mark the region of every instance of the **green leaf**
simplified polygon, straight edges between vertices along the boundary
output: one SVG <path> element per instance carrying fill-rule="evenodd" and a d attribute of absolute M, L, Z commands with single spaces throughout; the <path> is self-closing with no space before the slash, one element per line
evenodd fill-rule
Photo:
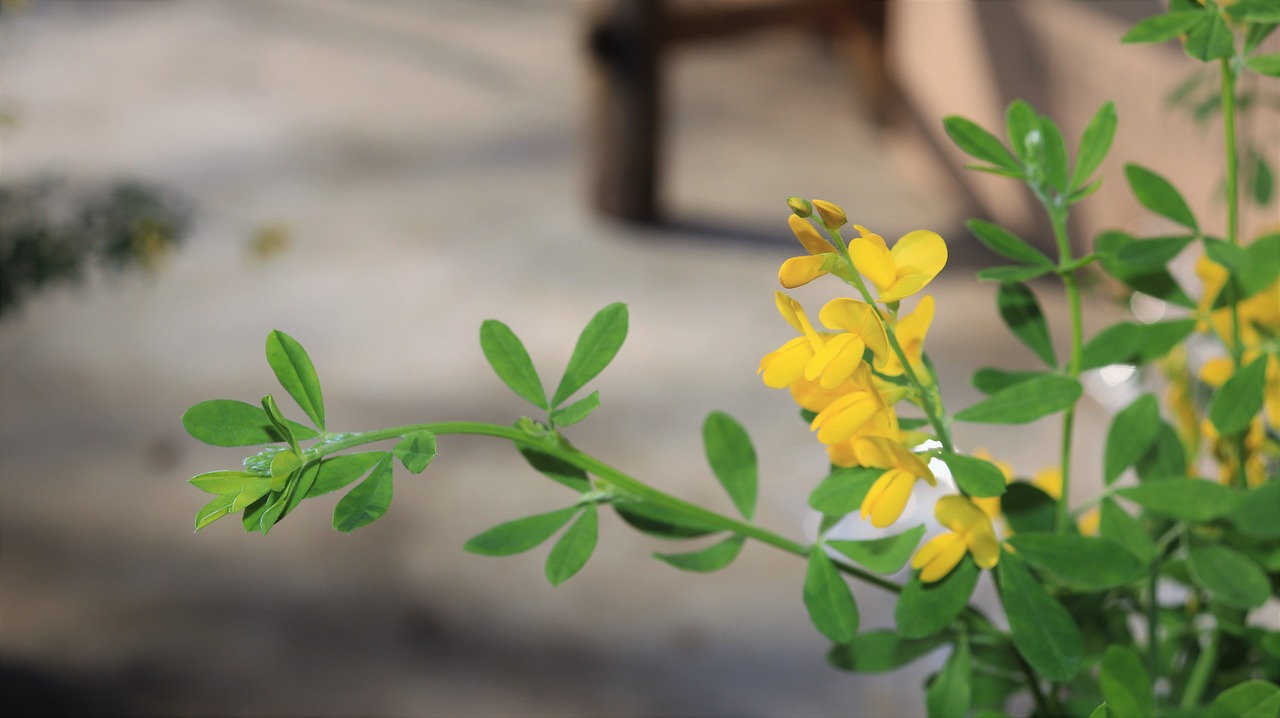
<path fill-rule="evenodd" d="M 1210 480 L 1183 478 L 1168 478 L 1116 490 L 1115 495 L 1135 502 L 1155 513 L 1172 518 L 1192 522 L 1208 522 L 1226 514 L 1234 508 L 1234 493 L 1228 488 Z"/>
<path fill-rule="evenodd" d="M 272 492 L 245 507 L 242 516 L 242 524 L 245 532 L 262 532 L 262 520 L 267 511 L 279 498 L 282 492 Z"/>
<path fill-rule="evenodd" d="M 1160 479 L 1171 476 L 1187 476 L 1187 467 L 1185 450 L 1177 433 L 1168 423 L 1162 421 L 1160 430 L 1150 449 L 1135 465 L 1139 480 L 1143 482 Z"/>
<path fill-rule="evenodd" d="M 1188 308 L 1196 307 L 1196 301 L 1191 299 L 1167 270 L 1167 264 L 1193 237 L 1171 237 L 1139 240 L 1123 232 L 1109 231 L 1098 235 L 1095 245 L 1103 266 L 1109 274 L 1134 289 L 1162 300 Z"/>
<path fill-rule="evenodd" d="M 830 664 L 842 670 L 869 673 L 878 673 L 893 670 L 909 663 L 929 653 L 950 640 L 950 635 L 944 632 L 924 639 L 906 639 L 892 630 L 882 629 L 858 634 L 849 642 L 831 647 L 827 657 Z"/>
<path fill-rule="evenodd" d="M 982 281 L 1009 282 L 1017 282 L 1028 281 L 1052 273 L 1057 268 L 1050 266 L 1035 266 L 1003 265 L 984 268 L 978 271 L 976 276 Z"/>
<path fill-rule="evenodd" d="M 1043 361 L 1051 367 L 1056 367 L 1056 358 L 1045 318 L 1035 296 L 1027 285 L 1015 282 L 1007 282 L 1000 285 L 997 295 L 997 305 L 1002 318 L 1011 331 Z"/>
<path fill-rule="evenodd" d="M 388 509 L 393 497 L 392 464 L 390 455 L 384 455 L 365 479 L 343 497 L 335 507 L 333 517 L 333 528 L 347 534 L 380 518 Z"/>
<path fill-rule="evenodd" d="M 1244 52 L 1246 55 L 1254 52 L 1276 29 L 1280 24 L 1280 17 L 1273 21 L 1264 21 L 1254 22 L 1249 25 L 1245 33 Z M 1268 3 L 1271 0 L 1261 0 Z"/>
<path fill-rule="evenodd" d="M 1223 544 L 1193 541 L 1187 552 L 1188 564 L 1193 577 L 1199 585 L 1211 592 L 1214 600 L 1237 608 L 1248 609 L 1260 606 L 1269 598 L 1271 583 L 1266 574 L 1257 563 Z"/>
<path fill-rule="evenodd" d="M 1044 588 L 1027 569 L 1018 555 L 1003 553 L 998 564 L 1000 594 L 1006 613 L 1015 647 L 1037 673 L 1046 678 L 1056 681 L 1067 681 L 1074 677 L 1081 667 L 1084 652 L 1083 637 L 1071 616 Z"/>
<path fill-rule="evenodd" d="M 990 367 L 983 367 L 976 371 L 972 378 L 972 385 L 985 394 L 991 394 L 1006 388 L 1017 385 L 1030 379 L 1049 375 L 1045 372 L 1037 371 L 1032 372 L 1024 371 L 1008 371 Z"/>
<path fill-rule="evenodd" d="M 1155 544 L 1140 521 L 1132 517 L 1113 500 L 1108 498 L 1101 503 L 1099 532 L 1102 537 L 1118 543 L 1144 563 L 1149 563 L 1155 555 Z"/>
<path fill-rule="evenodd" d="M 866 495 L 876 480 L 884 473 L 883 469 L 871 467 L 853 467 L 835 470 L 822 481 L 809 496 L 808 505 L 828 516 L 841 517 L 859 509 Z"/>
<path fill-rule="evenodd" d="M 244 485 L 238 495 L 236 495 L 230 507 L 230 513 L 235 513 L 245 508 L 273 491 L 272 480 L 265 478 L 259 478 Z"/>
<path fill-rule="evenodd" d="M 216 497 L 198 510 L 195 519 L 195 532 L 200 530 L 217 520 L 231 513 L 231 506 L 239 494 L 239 491 Z"/>
<path fill-rule="evenodd" d="M 1154 395 L 1148 393 L 1141 396 L 1115 416 L 1108 431 L 1104 453 L 1104 479 L 1106 484 L 1112 484 L 1124 470 L 1133 465 L 1146 454 L 1156 440 L 1162 424 L 1160 418 L 1158 401 Z"/>
<path fill-rule="evenodd" d="M 1192 212 L 1180 193 L 1163 177 L 1139 165 L 1130 163 L 1125 165 L 1126 177 L 1135 196 L 1141 204 L 1156 213 L 1190 229 L 1198 231 L 1198 225 Z"/>
<path fill-rule="evenodd" d="M 713 572 L 728 566 L 740 553 L 744 544 L 744 536 L 734 535 L 699 551 L 683 553 L 654 553 L 654 557 L 682 570 L 696 572 Z"/>
<path fill-rule="evenodd" d="M 480 341 L 482 350 L 487 360 L 500 379 L 519 396 L 540 408 L 549 409 L 544 389 L 525 347 L 509 327 L 497 320 L 487 320 L 482 323 L 480 334 Z"/>
<path fill-rule="evenodd" d="M 957 638 L 954 648 L 942 670 L 928 685 L 926 691 L 926 711 L 929 718 L 963 717 L 968 715 L 971 709 L 972 692 L 971 685 L 971 656 L 968 642 L 964 634 L 960 634 Z"/>
<path fill-rule="evenodd" d="M 895 573 L 904 567 L 914 552 L 925 532 L 925 525 L 921 525 L 899 534 L 868 540 L 827 540 L 826 544 L 843 555 L 873 572 L 886 575 Z"/>
<path fill-rule="evenodd" d="M 1222 8 L 1234 19 L 1247 21 L 1251 23 L 1280 23 L 1280 5 L 1273 0 L 1240 0 L 1235 3 Z"/>
<path fill-rule="evenodd" d="M 1099 167 L 1109 151 L 1115 134 L 1117 119 L 1114 102 L 1107 102 L 1100 107 L 1084 130 L 1078 151 L 1071 183 L 1071 188 L 1077 188 L 1085 184 L 1093 173 Z"/>
<path fill-rule="evenodd" d="M 1002 514 L 1012 530 L 1019 534 L 1027 533 L 1050 532 L 1054 530 L 1056 519 L 1056 501 L 1038 487 L 1023 481 L 1016 481 L 1006 486 L 1006 492 L 1001 498 Z"/>
<path fill-rule="evenodd" d="M 1262 538 L 1280 538 L 1280 521 L 1277 517 L 1277 507 L 1280 507 L 1280 480 L 1272 480 L 1251 489 L 1237 494 L 1234 507 L 1226 517 L 1242 534 Z"/>
<path fill-rule="evenodd" d="M 387 456 L 386 452 L 375 451 L 340 455 L 320 462 L 317 476 L 315 481 L 305 494 L 305 498 L 313 498 L 345 487 L 366 475 L 372 467 Z"/>
<path fill-rule="evenodd" d="M 989 162 L 998 167 L 1021 174 L 1022 169 L 1021 164 L 1011 155 L 998 138 L 968 119 L 955 115 L 944 118 L 944 128 L 947 134 L 959 148 L 973 157 Z"/>
<path fill-rule="evenodd" d="M 613 504 L 614 509 L 623 520 L 634 528 L 642 532 L 662 539 L 679 540 L 703 536 L 724 530 L 718 527 L 711 526 L 656 505 L 639 502 L 621 504 Z"/>
<path fill-rule="evenodd" d="M 1280 686 L 1265 680 L 1248 680 L 1225 690 L 1217 696 L 1204 714 L 1204 718 L 1274 718 L 1280 711 Z"/>
<path fill-rule="evenodd" d="M 995 497 L 1004 494 L 1006 489 L 1006 481 L 1002 471 L 990 462 L 974 456 L 946 452 L 942 452 L 938 457 L 947 465 L 957 486 L 968 495 L 979 497 Z"/>
<path fill-rule="evenodd" d="M 1106 702 L 1116 715 L 1125 718 L 1146 718 L 1155 715 L 1155 704 L 1150 675 L 1137 651 L 1131 647 L 1113 644 L 1107 647 L 1102 659 L 1099 681 Z"/>
<path fill-rule="evenodd" d="M 856 633 L 859 621 L 859 615 L 853 595 L 832 561 L 826 554 L 821 543 L 811 546 L 803 592 L 803 599 L 813 625 L 825 636 L 835 643 L 845 643 L 851 640 Z"/>
<path fill-rule="evenodd" d="M 1006 121 L 1008 137 L 1012 148 L 1016 157 L 1024 162 L 1028 159 L 1026 143 L 1027 135 L 1033 130 L 1038 128 L 1039 115 L 1029 104 L 1019 99 L 1010 103 L 1006 112 Z"/>
<path fill-rule="evenodd" d="M 278 330 L 274 330 L 268 334 L 266 342 L 266 354 L 268 362 L 282 386 L 321 432 L 324 432 L 325 412 L 321 387 L 314 367 L 304 348 L 290 336 Z"/>
<path fill-rule="evenodd" d="M 261 405 L 275 432 L 279 434 L 295 453 L 300 452 L 297 440 L 290 427 L 288 422 L 280 411 L 272 395 L 268 394 L 261 399 Z"/>
<path fill-rule="evenodd" d="M 302 463 L 301 457 L 296 453 L 290 450 L 284 450 L 276 453 L 273 457 L 270 466 L 270 476 L 276 479 L 287 476 L 295 471 Z M 281 489 L 282 485 L 274 485 L 273 489 Z"/>
<path fill-rule="evenodd" d="M 500 524 L 468 540 L 464 546 L 464 551 L 487 556 L 509 556 L 525 552 L 544 542 L 566 524 L 577 514 L 579 507 L 575 505 L 559 510 L 530 516 Z"/>
<path fill-rule="evenodd" d="M 580 571 L 585 565 L 597 546 L 598 534 L 598 512 L 595 504 L 585 504 L 577 519 L 558 540 L 549 553 L 545 566 L 545 575 L 552 586 L 559 586 Z"/>
<path fill-rule="evenodd" d="M 628 310 L 624 303 L 614 303 L 605 307 L 591 319 L 580 335 L 553 399 L 553 406 L 558 406 L 602 371 L 614 358 L 624 342 L 628 331 Z"/>
<path fill-rule="evenodd" d="M 967 554 L 948 575 L 936 582 L 924 585 L 915 574 L 905 585 L 895 608 L 895 621 L 901 635 L 906 638 L 914 639 L 925 638 L 943 631 L 964 611 L 977 584 L 980 571 L 972 559 Z"/>
<path fill-rule="evenodd" d="M 1070 169 L 1066 145 L 1060 130 L 1054 122 L 1046 116 L 1040 116 L 1039 121 L 1039 127 L 1042 134 L 1044 151 L 1043 158 L 1045 178 L 1049 186 L 1060 193 L 1066 192 L 1069 188 Z"/>
<path fill-rule="evenodd" d="M 1111 709 L 1107 704 L 1103 703 L 1096 708 L 1090 713 L 1089 718 L 1120 718 L 1120 716 Z"/>
<path fill-rule="evenodd" d="M 1147 324 L 1122 322 L 1109 326 L 1088 341 L 1082 351 L 1082 370 L 1094 369 L 1112 364 L 1145 364 L 1166 354 L 1194 331 L 1196 323 L 1195 318 Z"/>
<path fill-rule="evenodd" d="M 437 441 L 435 433 L 425 430 L 421 430 L 404 435 L 392 450 L 393 455 L 400 460 L 404 467 L 413 474 L 421 474 L 437 454 Z"/>
<path fill-rule="evenodd" d="M 1184 49 L 1188 56 L 1203 61 L 1209 61 L 1230 58 L 1234 52 L 1234 36 L 1220 13 L 1212 12 L 1206 21 L 1195 25 L 1187 32 Z"/>
<path fill-rule="evenodd" d="M 1028 243 L 997 224 L 978 219 L 970 219 L 965 223 L 970 232 L 991 251 L 1013 261 L 1032 266 L 1053 268 L 1055 264 L 1048 256 Z"/>
<path fill-rule="evenodd" d="M 1245 64 L 1250 69 L 1260 74 L 1276 77 L 1280 77 L 1280 53 L 1272 53 L 1274 54 L 1257 55 L 1247 58 Z"/>
<path fill-rule="evenodd" d="M 249 482 L 263 478 L 259 475 L 248 471 L 223 470 L 204 473 L 191 478 L 189 482 L 195 487 L 207 493 L 219 495 L 238 493 Z"/>
<path fill-rule="evenodd" d="M 1099 177 L 1085 185 L 1076 189 L 1072 190 L 1068 196 L 1068 204 L 1074 204 L 1079 202 L 1097 192 L 1103 184 L 1103 178 Z"/>
<path fill-rule="evenodd" d="M 590 490 L 590 483 L 587 473 L 581 469 L 553 456 L 525 447 L 518 447 L 519 451 L 531 467 L 553 480 L 558 482 L 579 493 L 583 493 Z"/>
<path fill-rule="evenodd" d="M 1146 573 L 1145 566 L 1131 553 L 1109 539 L 1065 534 L 1017 534 L 1007 540 L 1025 561 L 1058 577 L 1064 585 L 1078 591 L 1093 592 L 1130 584 L 1143 579 Z"/>
<path fill-rule="evenodd" d="M 724 412 L 712 411 L 703 424 L 703 436 L 705 451 L 712 470 L 742 515 L 748 519 L 753 517 L 757 501 L 758 487 L 758 475 L 756 454 L 746 430 L 734 419 Z"/>
<path fill-rule="evenodd" d="M 292 481 L 284 493 L 286 498 L 283 509 L 272 523 L 274 524 L 290 513 L 305 499 L 309 497 L 310 492 L 318 478 L 321 466 L 320 462 L 312 462 L 304 467 Z"/>
<path fill-rule="evenodd" d="M 597 391 L 563 408 L 552 411 L 550 417 L 553 424 L 558 427 L 566 427 L 580 422 L 586 418 L 600 406 L 599 392 Z"/>
<path fill-rule="evenodd" d="M 1195 26 L 1209 19 L 1205 10 L 1181 10 L 1145 18 L 1130 29 L 1122 39 L 1122 43 L 1160 43 L 1177 38 Z"/>
<path fill-rule="evenodd" d="M 225 447 L 247 446 L 280 442 L 286 440 L 275 427 L 262 408 L 240 401 L 225 399 L 216 399 L 198 403 L 184 413 L 182 420 L 185 429 L 193 438 L 210 445 Z M 310 439 L 318 435 L 315 431 L 304 425 L 291 421 L 286 423 L 297 439 Z"/>
<path fill-rule="evenodd" d="M 1231 301 L 1248 298 L 1272 285 L 1280 274 L 1280 233 L 1272 233 L 1260 237 L 1245 249 L 1220 240 L 1205 238 L 1206 253 L 1211 260 L 1226 267 L 1230 274 L 1230 280 L 1214 305 L 1215 309 L 1228 305 Z"/>
<path fill-rule="evenodd" d="M 1071 407 L 1081 397 L 1083 390 L 1076 380 L 1062 375 L 1050 374 L 1028 380 L 997 392 L 987 398 L 956 413 L 954 418 L 958 421 L 1006 424 L 1027 423 Z"/>
<path fill-rule="evenodd" d="M 1247 429 L 1256 415 L 1261 411 L 1265 392 L 1265 374 L 1267 354 L 1258 357 L 1248 365 L 1236 371 L 1215 393 L 1209 407 L 1208 417 L 1222 436 L 1233 436 Z"/>

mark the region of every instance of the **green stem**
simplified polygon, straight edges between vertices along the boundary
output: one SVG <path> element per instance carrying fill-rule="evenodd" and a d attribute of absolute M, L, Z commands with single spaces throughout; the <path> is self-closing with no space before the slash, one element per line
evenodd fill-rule
<path fill-rule="evenodd" d="M 1084 343 L 1083 332 L 1083 315 L 1080 292 L 1074 268 L 1059 272 L 1067 294 L 1071 318 L 1071 346 L 1067 374 L 1074 379 L 1079 378 Z M 1057 533 L 1066 533 L 1071 522 L 1069 505 L 1070 485 L 1071 452 L 1076 405 L 1073 405 L 1064 412 L 1061 449 L 1061 494 L 1057 505 L 1056 528 Z M 1064 268 L 1072 267 L 1073 261 L 1069 237 L 1066 230 L 1066 208 L 1046 203 L 1059 253 L 1059 267 Z"/>
<path fill-rule="evenodd" d="M 945 452 L 954 452 L 954 446 L 949 427 L 950 422 L 941 403 L 940 392 L 937 386 L 937 376 L 933 376 L 933 386 L 926 387 L 915 372 L 896 336 L 895 331 L 873 299 L 860 274 L 853 263 L 846 244 L 839 230 L 827 230 L 828 235 L 837 249 L 852 280 L 852 284 L 861 294 L 865 303 L 870 306 L 885 332 L 889 345 L 904 369 L 904 373 L 921 398 L 921 405 Z"/>
<path fill-rule="evenodd" d="M 805 546 L 755 525 L 732 518 L 684 501 L 654 488 L 591 456 L 548 437 L 535 437 L 517 428 L 478 422 L 439 422 L 394 427 L 357 434 L 340 440 L 318 446 L 313 453 L 317 458 L 366 444 L 397 438 L 403 435 L 424 430 L 437 435 L 478 435 L 503 438 L 557 458 L 598 477 L 627 497 L 639 499 L 695 520 L 701 524 L 747 537 L 795 555 L 807 557 L 810 550 Z M 846 574 L 893 593 L 901 593 L 902 585 L 837 561 L 836 566 Z"/>
<path fill-rule="evenodd" d="M 1158 611 L 1157 592 L 1162 556 L 1160 552 L 1153 557 L 1150 569 L 1148 587 L 1148 601 L 1146 609 L 1146 613 L 1148 652 L 1147 659 L 1149 676 L 1153 684 L 1159 675 L 1159 649 L 1157 640 L 1158 620 Z"/>
<path fill-rule="evenodd" d="M 1211 635 L 1209 643 L 1197 656 L 1180 702 L 1180 706 L 1183 710 L 1190 711 L 1198 706 L 1210 679 L 1216 667 L 1219 649 L 1220 635 L 1218 631 L 1214 630 Z"/>

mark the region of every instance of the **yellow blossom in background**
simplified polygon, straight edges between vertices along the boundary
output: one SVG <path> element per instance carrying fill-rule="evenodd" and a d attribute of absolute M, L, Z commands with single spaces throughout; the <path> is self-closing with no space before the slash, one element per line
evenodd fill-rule
<path fill-rule="evenodd" d="M 860 511 L 861 518 L 870 518 L 872 525 L 878 528 L 884 528 L 893 524 L 901 515 L 910 497 L 916 481 L 923 480 L 931 485 L 936 485 L 936 479 L 927 464 L 906 447 L 892 440 L 880 437 L 859 439 L 853 446 L 859 465 L 887 469 L 872 486 L 863 501 Z"/>
<path fill-rule="evenodd" d="M 1047 467 L 1037 472 L 1032 476 L 1031 483 L 1055 500 L 1061 499 L 1062 491 L 1062 473 L 1060 467 Z"/>
<path fill-rule="evenodd" d="M 1100 511 L 1099 507 L 1095 506 L 1082 513 L 1076 522 L 1081 535 L 1086 536 L 1098 536 L 1100 529 Z"/>
<path fill-rule="evenodd" d="M 1247 485 L 1253 487 L 1265 482 L 1269 479 L 1261 450 L 1267 439 L 1263 418 L 1260 414 L 1254 418 L 1245 436 L 1244 446 L 1246 458 L 1245 463 L 1245 474 Z M 1219 482 L 1225 485 L 1232 486 L 1236 484 L 1238 460 L 1234 441 L 1223 439 L 1211 421 L 1207 418 L 1201 423 L 1201 430 L 1212 450 L 1214 457 L 1219 462 Z"/>
<path fill-rule="evenodd" d="M 925 583 L 934 582 L 946 576 L 960 561 L 966 552 L 970 553 L 980 568 L 991 569 L 998 563 L 1000 551 L 991 518 L 968 498 L 960 495 L 950 495 L 940 498 L 935 507 L 935 518 L 950 531 L 935 537 L 923 545 L 912 559 L 912 568 L 921 570 L 919 579 Z"/>
<path fill-rule="evenodd" d="M 877 287 L 879 301 L 887 303 L 900 300 L 917 292 L 929 283 L 943 268 L 947 260 L 947 247 L 941 236 L 929 230 L 916 230 L 900 238 L 890 250 L 881 236 L 870 232 L 860 225 L 853 225 L 862 236 L 849 242 L 848 246 L 850 257 L 856 269 Z"/>

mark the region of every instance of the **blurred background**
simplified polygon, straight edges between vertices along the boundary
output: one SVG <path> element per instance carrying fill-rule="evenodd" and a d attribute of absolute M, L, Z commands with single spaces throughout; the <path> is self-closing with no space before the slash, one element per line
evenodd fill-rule
<path fill-rule="evenodd" d="M 559 374 L 584 323 L 609 301 L 629 303 L 632 332 L 619 358 L 597 382 L 604 407 L 569 435 L 578 446 L 678 496 L 732 511 L 701 457 L 700 424 L 711 409 L 728 410 L 751 431 L 762 466 L 761 524 L 803 541 L 815 522 L 804 503 L 827 463 L 785 393 L 765 389 L 754 374 L 759 358 L 792 335 L 773 309 L 777 263 L 799 251 L 785 223 L 787 195 L 829 199 L 887 238 L 928 227 L 948 238 L 952 262 L 932 286 L 939 307 L 928 345 L 953 412 L 980 397 L 967 380 L 978 366 L 1033 367 L 1036 360 L 996 320 L 993 286 L 972 279 L 991 258 L 962 227 L 974 215 L 1000 220 L 1044 247 L 1051 243 L 1026 194 L 1009 181 L 967 173 L 941 133 L 941 116 L 956 113 L 996 126 L 1008 101 L 1021 96 L 1060 122 L 1071 145 L 1101 102 L 1116 100 L 1121 122 L 1103 191 L 1073 214 L 1073 238 L 1081 248 L 1104 226 L 1148 234 L 1163 230 L 1124 190 L 1120 163 L 1135 160 L 1173 179 L 1209 226 L 1220 223 L 1212 112 L 1170 103 L 1171 91 L 1196 98 L 1194 67 L 1176 47 L 1120 46 L 1126 27 L 1161 8 L 1155 0 L 1032 3 L 899 0 L 891 2 L 536 0 L 31 0 L 0 5 L 0 677 L 6 714 L 499 716 L 893 716 L 922 714 L 921 683 L 946 657 L 935 652 L 889 678 L 837 672 L 800 602 L 804 563 L 756 544 L 719 574 L 686 575 L 648 556 L 675 548 L 605 519 L 599 549 L 582 574 L 555 590 L 541 576 L 547 546 L 520 557 L 488 560 L 461 552 L 465 539 L 501 521 L 562 506 L 571 497 L 530 470 L 511 448 L 476 438 L 447 438 L 426 474 L 396 476 L 396 499 L 384 519 L 347 537 L 329 528 L 333 496 L 308 502 L 266 537 L 244 535 L 233 518 L 193 535 L 191 518 L 206 497 L 185 483 L 195 473 L 237 466 L 244 454 L 187 439 L 178 419 L 189 405 L 215 396 L 253 401 L 278 388 L 262 354 L 265 334 L 277 327 L 306 345 L 323 381 L 331 429 L 347 431 L 450 418 L 510 422 L 525 410 L 486 367 L 476 337 L 481 320 L 499 317 L 522 337 L 544 377 Z M 1078 432 L 1075 485 L 1083 498 L 1099 482 L 1099 445 L 1110 416 L 1148 377 L 1090 378 Z M 1029 427 L 958 427 L 962 448 L 985 447 L 1025 476 L 1054 462 L 1059 425 L 1048 420 Z M 1089 296 L 1089 332 L 1128 314 L 1122 296 L 1098 283 Z M 855 586 L 864 629 L 892 626 L 892 601 L 875 588 Z M 1067 322 L 1058 287 L 1036 284 L 1061 350 Z M 1275 108 L 1261 103 L 1254 121 L 1262 152 L 1275 152 Z M 814 310 L 840 289 L 820 282 L 796 293 Z M 1247 215 L 1253 225 L 1277 220 L 1274 203 Z M 925 500 L 903 522 L 929 518 Z"/>

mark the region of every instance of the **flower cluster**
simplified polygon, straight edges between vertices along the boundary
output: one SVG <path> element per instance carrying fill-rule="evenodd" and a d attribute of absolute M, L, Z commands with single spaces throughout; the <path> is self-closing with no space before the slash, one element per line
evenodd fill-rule
<path fill-rule="evenodd" d="M 840 230 L 848 222 L 844 210 L 828 201 L 790 198 L 790 227 L 807 254 L 785 260 L 779 271 L 779 281 L 785 289 L 797 288 L 830 273 L 857 289 L 862 299 L 836 298 L 821 307 L 815 324 L 798 301 L 781 291 L 775 294 L 777 310 L 798 335 L 761 359 L 759 371 L 766 386 L 787 390 L 810 419 L 810 427 L 836 467 L 866 467 L 882 470 L 861 504 L 860 515 L 878 529 L 888 527 L 900 518 L 918 481 L 937 485 L 927 455 L 916 451 L 929 437 L 900 423 L 895 406 L 904 401 L 920 406 L 932 421 L 938 418 L 936 377 L 924 357 L 924 345 L 936 306 L 931 296 L 921 296 L 911 312 L 899 316 L 900 301 L 925 289 L 947 262 L 947 245 L 937 233 L 926 230 L 911 231 L 890 246 L 883 237 L 860 225 L 851 225 L 857 236 L 846 242 Z M 944 576 L 969 552 L 984 569 L 994 566 L 1000 554 L 991 519 L 967 496 L 954 494 L 937 503 L 937 519 L 952 531 L 925 544 L 915 559 L 922 581 L 935 581 Z"/>

